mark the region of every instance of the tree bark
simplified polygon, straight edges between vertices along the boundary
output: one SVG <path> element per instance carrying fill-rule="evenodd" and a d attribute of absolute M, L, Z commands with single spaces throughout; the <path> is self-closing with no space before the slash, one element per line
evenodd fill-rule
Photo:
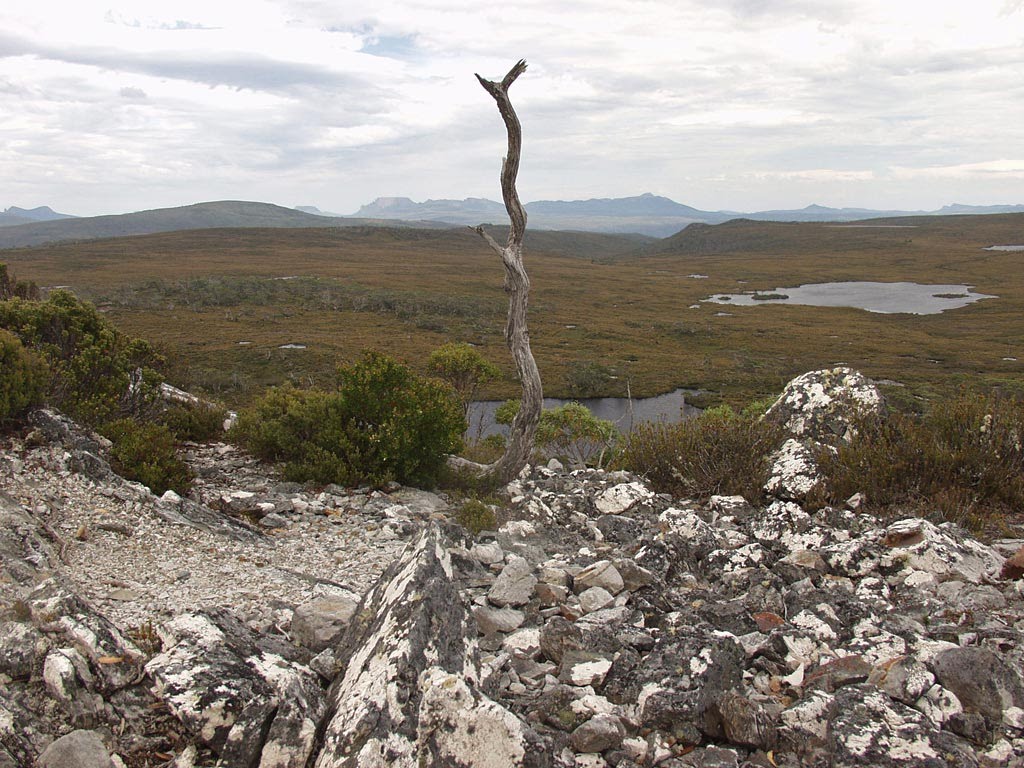
<path fill-rule="evenodd" d="M 510 437 L 503 456 L 491 465 L 481 465 L 458 459 L 453 462 L 455 466 L 473 469 L 504 484 L 514 479 L 530 459 L 543 402 L 541 378 L 531 350 L 527 326 L 527 314 L 530 283 L 522 259 L 522 247 L 527 217 L 516 190 L 516 180 L 519 168 L 522 142 L 521 126 L 508 95 L 508 89 L 526 68 L 526 62 L 520 59 L 499 83 L 476 76 L 479 82 L 495 100 L 507 130 L 508 149 L 502 165 L 501 180 L 502 196 L 511 222 L 506 245 L 500 245 L 480 225 L 474 229 L 501 257 L 505 269 L 504 290 L 509 296 L 509 307 L 505 329 L 505 338 L 513 358 L 522 387 L 521 406 L 511 425 Z"/>

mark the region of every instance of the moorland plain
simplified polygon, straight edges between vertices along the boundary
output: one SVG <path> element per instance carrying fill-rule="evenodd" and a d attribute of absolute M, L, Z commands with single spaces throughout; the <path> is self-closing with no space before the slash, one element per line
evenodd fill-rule
<path fill-rule="evenodd" d="M 910 217 L 845 224 L 733 221 L 718 225 L 694 225 L 663 241 L 583 233 L 528 232 L 525 259 L 532 282 L 530 325 L 532 345 L 549 395 L 625 395 L 652 395 L 683 387 L 708 391 L 707 400 L 740 403 L 778 391 L 794 374 L 842 361 L 876 378 L 905 385 L 892 391 L 912 397 L 937 395 L 964 384 L 1024 393 L 1024 253 L 986 250 L 988 246 L 1024 242 L 1024 214 Z M 366 348 L 380 349 L 423 369 L 429 352 L 447 340 L 471 342 L 506 372 L 485 394 L 497 398 L 517 393 L 502 335 L 505 307 L 502 264 L 470 229 L 430 230 L 351 227 L 347 228 L 202 230 L 39 246 L 0 252 L 16 276 L 49 286 L 65 285 L 104 308 L 122 329 L 157 343 L 172 359 L 177 384 L 213 394 L 233 405 L 247 401 L 262 386 L 288 380 L 327 385 L 337 363 L 355 361 Z M 712 294 L 773 290 L 780 285 L 857 280 L 960 284 L 1000 297 L 936 315 L 876 314 L 857 309 L 783 305 L 732 307 L 701 302 Z"/>

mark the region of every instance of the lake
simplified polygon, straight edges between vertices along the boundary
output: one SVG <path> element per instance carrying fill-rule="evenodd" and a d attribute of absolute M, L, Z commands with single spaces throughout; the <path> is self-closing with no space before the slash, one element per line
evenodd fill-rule
<path fill-rule="evenodd" d="M 936 314 L 946 310 L 959 308 L 979 300 L 999 297 L 973 292 L 968 285 L 934 284 L 928 285 L 909 282 L 886 282 L 850 281 L 809 284 L 793 287 L 781 287 L 770 291 L 717 294 L 704 300 L 711 303 L 747 306 L 770 304 L 785 304 L 834 307 L 851 307 L 877 313 Z"/>
<path fill-rule="evenodd" d="M 674 422 L 697 415 L 701 409 L 686 404 L 685 395 L 694 394 L 694 390 L 678 389 L 672 392 L 648 398 L 588 398 L 575 401 L 585 405 L 597 418 L 612 421 L 621 432 L 627 432 L 636 424 L 647 422 Z M 471 404 L 469 416 L 470 427 L 467 434 L 472 438 L 494 434 L 508 434 L 508 426 L 495 424 L 494 414 L 503 401 L 476 401 Z M 550 410 L 574 401 L 558 398 L 544 398 L 544 409 Z"/>

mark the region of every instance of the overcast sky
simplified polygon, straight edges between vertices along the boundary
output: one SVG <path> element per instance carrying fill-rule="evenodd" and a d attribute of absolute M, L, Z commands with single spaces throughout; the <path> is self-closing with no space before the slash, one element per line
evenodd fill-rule
<path fill-rule="evenodd" d="M 525 130 L 519 188 L 523 200 L 617 197 L 653 192 L 704 209 L 754 210 L 822 205 L 931 210 L 948 203 L 1024 203 L 1024 0 L 518 0 L 508 3 L 455 0 L 244 0 L 4 0 L 0 13 L 0 207 L 49 205 L 67 214 L 96 215 L 225 199 L 255 200 L 348 213 L 379 196 L 426 198 L 500 197 L 498 177 L 505 139 L 502 119 L 472 73 L 498 80 L 522 56 L 530 67 L 510 91 Z"/>

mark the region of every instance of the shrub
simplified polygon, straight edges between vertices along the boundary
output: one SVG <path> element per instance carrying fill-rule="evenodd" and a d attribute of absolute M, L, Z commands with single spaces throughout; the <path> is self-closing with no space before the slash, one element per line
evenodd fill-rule
<path fill-rule="evenodd" d="M 612 422 L 598 419 L 583 405 L 577 402 L 571 402 L 557 408 L 542 411 L 535 438 L 535 452 L 537 460 L 554 457 L 574 466 L 602 466 L 615 449 L 620 435 Z M 495 423 L 506 425 L 511 424 L 520 406 L 520 400 L 508 400 L 495 411 Z"/>
<path fill-rule="evenodd" d="M 474 400 L 481 385 L 500 376 L 500 370 L 471 346 L 465 343 L 447 343 L 435 350 L 428 359 L 428 369 L 434 375 L 449 383 L 454 389 L 462 402 L 464 414 L 468 414 L 469 405 Z"/>
<path fill-rule="evenodd" d="M 361 362 L 340 371 L 338 390 L 331 392 L 285 388 L 272 390 L 241 414 L 232 435 L 260 457 L 284 463 L 285 476 L 292 480 L 354 485 L 366 483 L 380 485 L 392 480 L 415 485 L 434 485 L 448 455 L 460 448 L 465 422 L 458 400 L 451 389 L 440 381 L 419 377 L 407 367 L 383 355 L 370 353 Z"/>
<path fill-rule="evenodd" d="M 765 421 L 747 411 L 737 415 L 730 407 L 724 406 L 708 410 L 692 419 L 677 423 L 650 423 L 638 425 L 627 437 L 616 465 L 645 476 L 656 490 L 680 497 L 706 498 L 716 494 L 741 495 L 752 502 L 760 501 L 770 468 L 767 456 L 783 442 L 784 436 L 781 428 Z"/>
<path fill-rule="evenodd" d="M 6 264 L 0 262 L 0 300 L 5 300 L 17 297 L 18 298 L 37 300 L 40 296 L 40 292 L 38 286 L 33 282 L 29 282 L 17 280 L 9 272 Z"/>
<path fill-rule="evenodd" d="M 457 508 L 454 515 L 455 520 L 470 533 L 476 535 L 486 530 L 495 530 L 497 526 L 496 516 L 492 508 L 485 503 L 477 499 L 468 499 Z"/>
<path fill-rule="evenodd" d="M 165 408 L 156 418 L 157 422 L 167 427 L 179 441 L 208 442 L 224 436 L 224 422 L 227 416 L 226 410 L 210 403 L 175 403 Z"/>
<path fill-rule="evenodd" d="M 126 478 L 140 482 L 149 487 L 154 494 L 161 495 L 168 490 L 173 490 L 180 494 L 187 494 L 193 478 L 189 466 L 177 456 L 173 434 L 166 426 L 150 423 L 142 423 L 126 418 L 107 423 L 100 431 L 113 442 L 111 453 L 114 469 Z"/>
<path fill-rule="evenodd" d="M 47 375 L 45 363 L 35 354 L 25 349 L 16 337 L 0 328 L 0 423 L 8 419 L 17 417 L 30 406 L 41 402 Z"/>
<path fill-rule="evenodd" d="M 23 345 L 41 355 L 49 366 L 48 401 L 73 417 L 93 426 L 127 415 L 142 416 L 152 413 L 156 403 L 159 378 L 152 367 L 159 359 L 146 342 L 128 337 L 121 333 L 89 303 L 80 301 L 70 292 L 61 290 L 52 292 L 47 301 L 34 301 L 18 298 L 0 301 L 0 328 L 7 329 L 19 337 Z"/>
<path fill-rule="evenodd" d="M 569 395 L 574 398 L 583 398 L 597 396 L 603 394 L 613 377 L 610 369 L 604 365 L 591 361 L 574 361 L 569 364 L 568 370 L 565 375 L 565 382 Z"/>
<path fill-rule="evenodd" d="M 1024 402 L 963 392 L 959 396 L 941 401 L 922 416 L 900 413 L 863 420 L 852 442 L 820 457 L 820 465 L 826 477 L 829 497 L 836 504 L 858 491 L 864 492 L 869 508 L 882 511 L 904 505 L 923 512 L 938 512 L 947 519 L 974 524 L 993 514 L 1020 509 L 1024 504 Z"/>

